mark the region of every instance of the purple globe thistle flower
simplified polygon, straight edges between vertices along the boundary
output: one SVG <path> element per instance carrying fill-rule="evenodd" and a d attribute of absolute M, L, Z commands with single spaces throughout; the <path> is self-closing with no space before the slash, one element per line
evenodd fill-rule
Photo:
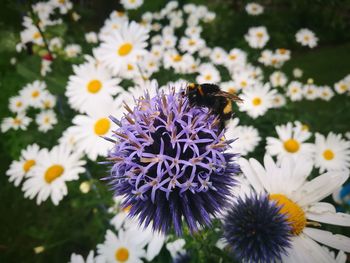
<path fill-rule="evenodd" d="M 281 260 L 282 255 L 286 253 L 286 249 L 290 247 L 291 243 L 291 227 L 285 215 L 280 213 L 281 207 L 277 205 L 275 201 L 270 201 L 268 195 L 253 196 L 243 198 L 239 197 L 228 211 L 227 215 L 225 216 L 223 228 L 224 232 L 224 237 L 232 250 L 233 254 L 239 259 L 245 262 L 256 262 L 265 263 L 276 262 Z"/>
<path fill-rule="evenodd" d="M 182 218 L 188 226 L 191 233 L 198 231 L 199 226 L 211 225 L 211 217 L 219 213 L 228 203 L 229 189 L 235 182 L 234 175 L 239 171 L 239 167 L 233 160 L 234 154 L 224 153 L 231 142 L 224 139 L 224 131 L 220 130 L 218 117 L 211 114 L 207 108 L 191 107 L 182 90 L 177 94 L 174 90 L 167 94 L 162 93 L 151 99 L 148 94 L 137 100 L 137 106 L 132 110 L 126 105 L 128 113 L 119 121 L 112 118 L 120 127 L 114 132 L 116 139 L 114 147 L 108 155 L 113 164 L 109 180 L 115 195 L 124 197 L 122 207 L 130 207 L 129 216 L 138 218 L 139 222 L 147 226 L 151 223 L 154 229 L 167 234 L 173 226 L 177 235 L 182 235 Z"/>

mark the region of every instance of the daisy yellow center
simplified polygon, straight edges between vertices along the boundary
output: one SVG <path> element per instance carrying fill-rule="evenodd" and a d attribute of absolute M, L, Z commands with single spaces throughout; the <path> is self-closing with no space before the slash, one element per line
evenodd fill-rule
<path fill-rule="evenodd" d="M 347 89 L 347 85 L 343 84 L 341 86 L 340 84 L 340 88 L 342 91 L 346 91 Z"/>
<path fill-rule="evenodd" d="M 192 40 L 188 40 L 190 41 L 188 42 L 190 46 L 192 46 L 196 44 L 196 41 L 195 41 L 191 39 Z"/>
<path fill-rule="evenodd" d="M 34 39 L 39 39 L 41 36 L 39 32 L 35 32 L 33 36 Z"/>
<path fill-rule="evenodd" d="M 304 36 L 304 40 L 307 41 L 310 39 L 309 36 Z"/>
<path fill-rule="evenodd" d="M 329 160 L 327 161 L 334 159 L 335 154 L 334 153 L 332 150 L 328 149 L 326 149 L 323 153 L 323 155 L 324 159 Z"/>
<path fill-rule="evenodd" d="M 65 0 L 60 0 L 58 1 L 60 4 L 64 4 L 65 2 Z"/>
<path fill-rule="evenodd" d="M 97 121 L 96 122 L 94 126 L 94 130 L 95 134 L 99 135 L 103 135 L 105 134 L 109 131 L 110 127 L 110 123 L 109 119 L 105 118 L 102 118 Z"/>
<path fill-rule="evenodd" d="M 279 52 L 280 54 L 284 54 L 288 51 L 285 49 L 279 49 Z"/>
<path fill-rule="evenodd" d="M 128 64 L 127 66 L 127 70 L 130 71 L 134 69 L 133 65 L 132 64 Z"/>
<path fill-rule="evenodd" d="M 128 249 L 124 247 L 121 247 L 117 249 L 115 253 L 115 258 L 117 261 L 118 262 L 126 262 L 129 258 L 129 253 Z"/>
<path fill-rule="evenodd" d="M 252 100 L 252 104 L 255 106 L 259 106 L 262 102 L 260 98 L 258 97 L 257 97 Z"/>
<path fill-rule="evenodd" d="M 36 90 L 32 92 L 31 96 L 34 98 L 38 97 L 40 94 L 40 92 Z"/>
<path fill-rule="evenodd" d="M 300 147 L 300 146 L 299 142 L 294 139 L 291 138 L 291 139 L 286 140 L 284 143 L 284 147 L 287 152 L 294 153 L 298 151 Z"/>
<path fill-rule="evenodd" d="M 291 92 L 293 93 L 297 93 L 298 92 L 298 88 L 294 87 L 295 88 L 292 88 Z"/>
<path fill-rule="evenodd" d="M 178 55 L 173 56 L 173 61 L 178 62 L 180 62 L 182 60 L 182 56 L 177 54 Z"/>
<path fill-rule="evenodd" d="M 44 123 L 48 124 L 50 121 L 50 116 L 49 118 L 48 116 L 44 118 Z"/>
<path fill-rule="evenodd" d="M 22 120 L 18 118 L 15 118 L 13 121 L 15 125 L 21 125 L 22 124 Z"/>
<path fill-rule="evenodd" d="M 24 104 L 20 101 L 18 101 L 16 104 L 17 107 L 20 107 Z"/>
<path fill-rule="evenodd" d="M 259 38 L 261 38 L 265 35 L 261 32 L 257 32 L 259 33 L 256 33 L 256 36 Z"/>
<path fill-rule="evenodd" d="M 211 78 L 211 75 L 207 74 L 205 77 L 206 80 L 211 80 L 212 76 Z"/>
<path fill-rule="evenodd" d="M 64 171 L 64 167 L 62 165 L 58 165 L 57 164 L 50 166 L 46 171 L 44 177 L 46 182 L 50 184 L 51 183 L 63 174 Z"/>
<path fill-rule="evenodd" d="M 102 87 L 102 85 L 101 81 L 94 79 L 89 82 L 87 86 L 87 90 L 91 93 L 95 93 L 99 92 Z"/>
<path fill-rule="evenodd" d="M 124 44 L 120 46 L 118 50 L 118 54 L 121 56 L 125 56 L 129 54 L 132 50 L 133 49 L 133 45 L 130 43 L 124 43 Z"/>
<path fill-rule="evenodd" d="M 234 60 L 238 57 L 235 55 L 229 55 L 229 58 L 232 60 Z"/>
<path fill-rule="evenodd" d="M 36 164 L 35 160 L 34 160 L 30 159 L 32 160 L 27 160 L 23 165 L 23 169 L 25 172 L 26 174 L 31 168 L 31 167 L 35 165 Z"/>
<path fill-rule="evenodd" d="M 292 228 L 291 232 L 295 235 L 299 235 L 303 230 L 306 225 L 306 219 L 305 214 L 302 208 L 297 204 L 286 197 L 285 195 L 281 194 L 271 194 L 269 198 L 270 198 L 270 200 L 276 201 L 277 205 L 281 206 L 279 213 L 284 214 L 287 218 L 287 220 Z"/>
<path fill-rule="evenodd" d="M 241 83 L 240 83 L 242 87 L 245 87 L 249 84 L 245 81 L 241 81 Z"/>

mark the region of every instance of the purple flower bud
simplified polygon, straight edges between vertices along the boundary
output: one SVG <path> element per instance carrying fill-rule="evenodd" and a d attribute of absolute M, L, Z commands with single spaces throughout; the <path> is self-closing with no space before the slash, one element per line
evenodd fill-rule
<path fill-rule="evenodd" d="M 129 214 L 132 217 L 137 217 L 140 223 L 146 226 L 152 224 L 154 230 L 158 230 L 167 234 L 173 226 L 177 235 L 182 235 L 182 224 L 183 220 L 188 226 L 191 233 L 198 231 L 200 226 L 210 225 L 212 217 L 218 214 L 228 203 L 229 188 L 235 183 L 234 175 L 239 171 L 238 165 L 232 160 L 235 155 L 223 152 L 229 147 L 224 137 L 224 132 L 219 127 L 217 116 L 210 114 L 207 108 L 191 107 L 183 92 L 176 93 L 173 91 L 168 94 L 163 93 L 153 98 L 146 94 L 144 98 L 138 98 L 136 107 L 132 110 L 127 106 L 128 113 L 118 122 L 120 128 L 114 131 L 114 138 L 116 142 L 109 154 L 109 158 L 113 165 L 110 176 L 107 178 L 116 196 L 124 196 L 123 207 L 131 207 Z"/>

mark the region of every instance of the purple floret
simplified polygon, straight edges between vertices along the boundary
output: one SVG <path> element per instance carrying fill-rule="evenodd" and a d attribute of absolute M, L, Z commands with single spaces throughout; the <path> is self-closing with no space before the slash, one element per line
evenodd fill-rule
<path fill-rule="evenodd" d="M 209 109 L 190 107 L 187 99 L 181 93 L 170 92 L 170 94 L 161 94 L 151 99 L 146 93 L 144 98 L 138 99 L 136 107 L 132 110 L 126 106 L 128 112 L 120 121 L 110 118 L 120 126 L 114 133 L 116 143 L 109 154 L 109 158 L 113 164 L 109 178 L 111 187 L 116 196 L 124 196 L 122 207 L 131 207 L 129 214 L 132 217 L 137 217 L 140 223 L 146 226 L 152 223 L 153 229 L 167 234 L 173 226 L 177 235 L 182 235 L 182 226 L 183 218 L 191 233 L 198 231 L 199 226 L 210 225 L 213 216 L 217 215 L 227 204 L 227 198 L 230 193 L 229 188 L 235 184 L 234 176 L 240 169 L 233 160 L 234 154 L 224 153 L 229 143 L 224 138 L 224 132 L 218 129 L 219 122 L 216 116 L 209 113 Z"/>

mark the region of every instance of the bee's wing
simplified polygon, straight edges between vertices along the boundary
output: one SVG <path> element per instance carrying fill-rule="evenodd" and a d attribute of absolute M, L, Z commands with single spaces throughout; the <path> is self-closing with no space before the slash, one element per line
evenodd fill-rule
<path fill-rule="evenodd" d="M 213 96 L 223 97 L 227 98 L 233 101 L 239 102 L 243 102 L 243 100 L 241 98 L 234 94 L 227 92 L 224 91 L 220 91 L 218 92 Z"/>

